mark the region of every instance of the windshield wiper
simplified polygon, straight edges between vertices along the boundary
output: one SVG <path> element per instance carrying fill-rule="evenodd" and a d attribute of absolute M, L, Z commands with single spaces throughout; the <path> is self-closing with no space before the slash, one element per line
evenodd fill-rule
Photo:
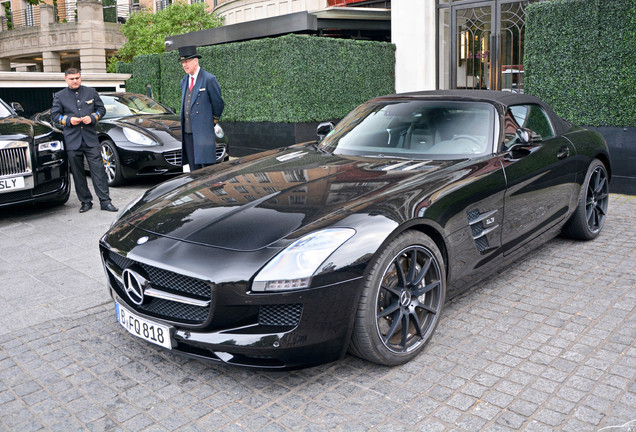
<path fill-rule="evenodd" d="M 402 156 L 398 156 L 379 154 L 370 154 L 366 155 L 360 155 L 358 156 L 373 158 L 389 159 L 410 160 L 414 160 L 416 159 Z"/>
<path fill-rule="evenodd" d="M 331 154 L 329 155 L 333 154 L 327 150 L 323 148 L 316 142 L 313 143 L 309 145 L 319 152 L 326 154 Z"/>

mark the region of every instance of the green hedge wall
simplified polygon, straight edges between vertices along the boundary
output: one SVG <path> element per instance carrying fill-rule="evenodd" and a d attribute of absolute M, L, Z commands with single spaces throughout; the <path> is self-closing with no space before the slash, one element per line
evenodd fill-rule
<path fill-rule="evenodd" d="M 636 126 L 636 0 L 561 0 L 534 3 L 529 5 L 526 11 L 525 56 L 524 61 L 526 91 L 543 99 L 552 105 L 556 112 L 566 119 L 578 124 L 593 126 Z"/>
<path fill-rule="evenodd" d="M 146 94 L 146 84 L 150 84 L 155 98 L 161 102 L 162 94 L 160 83 L 161 83 L 161 54 L 137 55 L 133 60 L 132 65 L 132 70 L 120 66 L 118 61 L 117 68 L 118 71 L 127 69 L 130 74 L 132 71 L 132 77 L 126 81 L 126 90 L 135 93 Z"/>
<path fill-rule="evenodd" d="M 281 37 L 203 47 L 198 47 L 201 67 L 215 75 L 219 80 L 226 106 L 222 117 L 222 121 L 264 122 L 307 122 L 341 118 L 352 109 L 369 98 L 394 92 L 394 45 L 388 43 L 350 40 L 294 35 Z M 162 53 L 156 75 L 150 70 L 156 64 L 151 56 L 139 56 L 134 59 L 133 76 L 126 84 L 127 90 L 144 93 L 146 81 L 151 83 L 156 98 L 155 81 L 160 85 L 159 100 L 166 105 L 179 109 L 181 96 L 179 83 L 184 74 L 176 51 Z"/>

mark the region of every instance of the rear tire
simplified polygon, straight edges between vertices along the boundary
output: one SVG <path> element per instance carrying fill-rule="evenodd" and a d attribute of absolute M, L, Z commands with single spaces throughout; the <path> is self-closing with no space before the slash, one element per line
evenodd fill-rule
<path fill-rule="evenodd" d="M 376 363 L 389 366 L 404 364 L 418 355 L 425 347 L 440 320 L 445 298 L 446 284 L 443 258 L 436 244 L 427 236 L 417 231 L 406 231 L 389 243 L 370 263 L 370 270 L 365 278 L 363 290 L 356 315 L 352 339 L 349 349 L 352 354 Z"/>
<path fill-rule="evenodd" d="M 599 159 L 593 160 L 588 169 L 585 180 L 582 186 L 578 204 L 574 213 L 563 229 L 563 234 L 570 238 L 582 240 L 590 240 L 596 238 L 600 233 L 603 227 L 607 213 L 609 198 L 609 190 L 607 170 L 604 164 Z"/>

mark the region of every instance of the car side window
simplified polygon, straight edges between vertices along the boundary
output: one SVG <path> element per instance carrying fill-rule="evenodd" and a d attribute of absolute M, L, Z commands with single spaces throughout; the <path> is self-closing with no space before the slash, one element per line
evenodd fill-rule
<path fill-rule="evenodd" d="M 526 104 L 522 105 L 517 105 L 509 107 L 506 113 L 504 120 L 505 124 L 504 129 L 504 144 L 507 149 L 516 143 L 516 130 L 519 128 L 527 128 L 539 134 L 543 140 L 554 137 L 554 130 L 544 110 L 539 105 L 533 104 Z"/>

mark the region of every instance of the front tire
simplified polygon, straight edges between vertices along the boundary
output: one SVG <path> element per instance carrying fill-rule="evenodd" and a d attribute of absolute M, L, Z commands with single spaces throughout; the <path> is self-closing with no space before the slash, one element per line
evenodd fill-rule
<path fill-rule="evenodd" d="M 607 171 L 605 166 L 600 160 L 594 159 L 589 167 L 582 188 L 577 207 L 574 213 L 563 229 L 563 233 L 568 237 L 581 240 L 590 240 L 596 238 L 600 233 L 603 227 L 606 218 L 609 200 L 609 181 Z"/>
<path fill-rule="evenodd" d="M 371 262 L 369 274 L 365 277 L 363 290 L 356 316 L 350 348 L 350 352 L 357 356 L 379 364 L 390 366 L 403 364 L 411 360 L 421 352 L 431 337 L 440 319 L 445 299 L 446 285 L 444 262 L 437 245 L 427 236 L 417 231 L 406 231 L 389 243 Z"/>
<path fill-rule="evenodd" d="M 121 185 L 124 181 L 120 159 L 115 146 L 113 142 L 109 140 L 104 140 L 101 144 L 101 155 L 104 168 L 107 178 L 109 187 Z"/>

